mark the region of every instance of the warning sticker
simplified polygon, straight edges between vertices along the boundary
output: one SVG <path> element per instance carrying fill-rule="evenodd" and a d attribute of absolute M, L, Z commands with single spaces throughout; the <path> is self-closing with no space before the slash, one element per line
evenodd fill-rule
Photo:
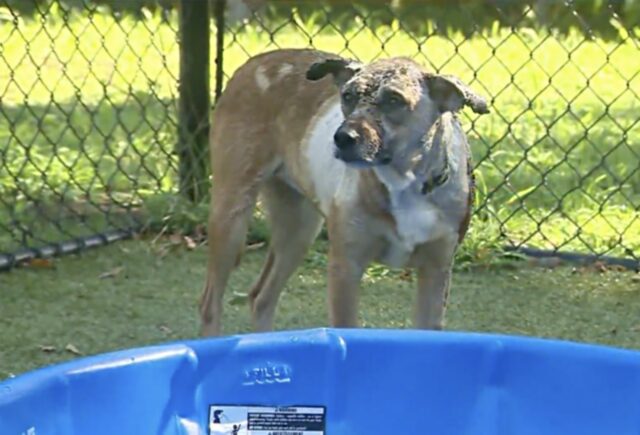
<path fill-rule="evenodd" d="M 309 407 L 305 406 L 295 407 L 232 406 L 227 405 L 210 405 L 209 428 L 211 435 L 325 435 L 325 407 Z"/>

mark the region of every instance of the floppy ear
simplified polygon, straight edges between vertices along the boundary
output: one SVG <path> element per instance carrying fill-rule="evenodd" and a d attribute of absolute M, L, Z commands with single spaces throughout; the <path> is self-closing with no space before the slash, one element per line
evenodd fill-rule
<path fill-rule="evenodd" d="M 482 114 L 489 113 L 487 102 L 483 97 L 473 91 L 471 88 L 456 77 L 449 75 L 440 75 L 425 73 L 425 80 L 430 96 L 436 103 L 441 112 L 450 111 L 454 112 L 459 110 L 465 105 L 470 107 L 475 113 Z"/>
<path fill-rule="evenodd" d="M 332 74 L 336 85 L 341 86 L 360 70 L 362 66 L 360 63 L 352 60 L 340 58 L 330 58 L 312 64 L 307 71 L 306 76 L 308 80 L 316 81 L 324 77 L 328 74 Z"/>

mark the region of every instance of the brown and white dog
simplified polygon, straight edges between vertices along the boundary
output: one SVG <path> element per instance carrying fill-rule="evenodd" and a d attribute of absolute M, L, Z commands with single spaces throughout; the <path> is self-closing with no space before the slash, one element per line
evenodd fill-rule
<path fill-rule="evenodd" d="M 284 49 L 255 56 L 237 70 L 227 85 L 213 112 L 210 146 L 213 179 L 208 233 L 209 255 L 206 283 L 200 306 L 202 335 L 220 335 L 224 293 L 230 273 L 238 263 L 245 241 L 248 223 L 260 194 L 267 213 L 271 237 L 265 264 L 249 295 L 255 331 L 271 331 L 279 295 L 291 275 L 295 272 L 326 219 L 329 241 L 328 292 L 331 327 L 358 327 L 358 287 L 365 269 L 373 260 L 395 267 L 417 268 L 418 285 L 415 307 L 415 327 L 441 330 L 455 251 L 467 231 L 472 207 L 473 181 L 467 139 L 454 113 L 468 105 L 475 113 L 488 113 L 486 102 L 455 77 L 431 74 L 409 58 L 382 59 L 366 65 L 328 53 L 304 49 Z"/>

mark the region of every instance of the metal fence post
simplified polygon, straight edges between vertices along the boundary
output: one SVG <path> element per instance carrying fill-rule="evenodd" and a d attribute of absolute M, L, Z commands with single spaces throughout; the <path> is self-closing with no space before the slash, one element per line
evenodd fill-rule
<path fill-rule="evenodd" d="M 226 0 L 215 0 L 214 11 L 214 17 L 216 29 L 216 55 L 215 62 L 216 66 L 215 77 L 215 100 L 216 103 L 222 92 L 224 73 L 224 62 L 223 64 L 224 51 L 225 19 L 225 12 Z"/>
<path fill-rule="evenodd" d="M 180 51 L 178 144 L 180 189 L 181 194 L 193 201 L 199 201 L 207 195 L 207 166 L 210 101 L 210 24 L 209 1 L 180 0 Z"/>

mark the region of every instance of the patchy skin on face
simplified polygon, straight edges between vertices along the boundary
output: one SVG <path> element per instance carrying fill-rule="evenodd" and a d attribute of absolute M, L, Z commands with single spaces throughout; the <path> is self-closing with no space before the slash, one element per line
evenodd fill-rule
<path fill-rule="evenodd" d="M 353 92 L 357 94 L 360 104 L 375 104 L 382 90 L 394 91 L 403 96 L 410 109 L 414 109 L 422 97 L 422 78 L 424 74 L 420 65 L 408 58 L 382 59 L 369 65 L 353 77 L 350 81 L 345 84 L 345 92 Z"/>
<path fill-rule="evenodd" d="M 367 161 L 387 161 L 397 159 L 404 161 L 407 150 L 421 137 L 432 122 L 428 105 L 424 87 L 424 72 L 422 66 L 408 58 L 381 59 L 364 67 L 345 83 L 341 91 L 343 96 L 343 112 L 347 123 L 359 133 L 360 139 L 358 144 L 359 154 Z M 389 104 L 395 98 L 397 103 Z"/>
<path fill-rule="evenodd" d="M 347 121 L 347 125 L 353 126 L 358 133 L 362 141 L 362 145 L 366 148 L 363 151 L 364 155 L 374 157 L 376 153 L 382 146 L 382 134 L 379 121 L 377 118 L 369 116 L 365 113 L 354 117 Z"/>

